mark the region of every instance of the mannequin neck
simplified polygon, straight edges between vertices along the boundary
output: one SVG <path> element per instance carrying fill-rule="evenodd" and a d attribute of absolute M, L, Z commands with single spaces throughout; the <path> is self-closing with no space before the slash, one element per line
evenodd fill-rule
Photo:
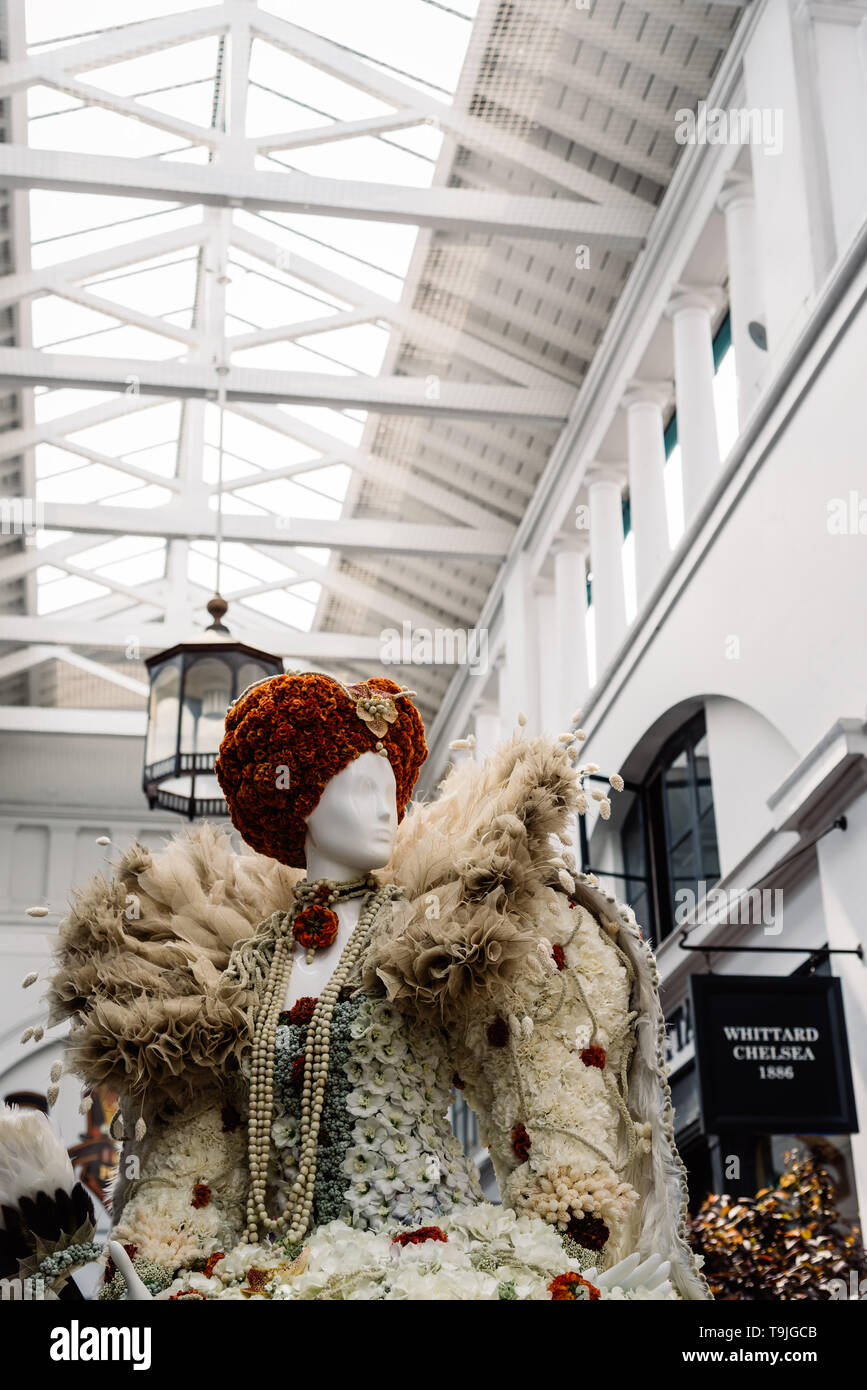
<path fill-rule="evenodd" d="M 339 882 L 355 880 L 371 870 L 365 868 L 349 865 L 320 850 L 308 841 L 306 848 L 306 876 L 309 882 L 324 878 Z"/>

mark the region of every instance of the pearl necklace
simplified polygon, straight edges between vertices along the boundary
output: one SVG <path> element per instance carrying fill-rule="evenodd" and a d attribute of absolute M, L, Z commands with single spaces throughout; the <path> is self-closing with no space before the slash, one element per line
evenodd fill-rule
<path fill-rule="evenodd" d="M 321 880 L 312 885 L 303 882 L 297 886 L 294 909 L 276 923 L 276 941 L 256 1023 L 252 1049 L 249 1107 L 248 1146 L 250 1185 L 247 1202 L 247 1242 L 257 1244 L 261 1230 L 283 1232 L 289 1242 L 298 1242 L 306 1235 L 312 1214 L 319 1131 L 327 1078 L 333 1013 L 339 995 L 369 942 L 381 910 L 402 891 L 396 885 L 387 885 L 371 893 L 344 948 L 335 971 L 317 1001 L 307 1033 L 301 1101 L 301 1144 L 298 1176 L 288 1194 L 284 1212 L 275 1218 L 268 1215 L 265 1202 L 273 1110 L 275 1040 L 278 1021 L 290 980 L 294 959 L 293 922 L 304 900 L 310 898 L 322 884 L 327 884 L 337 898 L 355 897 L 370 891 L 368 879 L 344 883 Z"/>

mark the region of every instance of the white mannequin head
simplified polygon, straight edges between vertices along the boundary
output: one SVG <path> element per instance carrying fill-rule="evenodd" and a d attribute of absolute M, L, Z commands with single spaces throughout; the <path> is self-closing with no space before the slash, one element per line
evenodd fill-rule
<path fill-rule="evenodd" d="M 308 880 L 326 877 L 337 880 L 350 879 L 370 870 L 383 867 L 391 857 L 397 826 L 396 788 L 394 774 L 389 760 L 371 751 L 354 759 L 328 782 L 317 805 L 306 820 L 305 852 Z"/>

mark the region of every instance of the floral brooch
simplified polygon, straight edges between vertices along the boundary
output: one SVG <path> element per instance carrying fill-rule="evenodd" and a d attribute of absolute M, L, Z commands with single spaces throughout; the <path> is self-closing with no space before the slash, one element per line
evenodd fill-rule
<path fill-rule="evenodd" d="M 392 695 L 375 689 L 368 684 L 361 683 L 344 687 L 355 703 L 356 714 L 368 727 L 371 733 L 379 740 L 388 732 L 388 727 L 396 721 L 398 714 L 395 700 L 415 695 L 414 691 L 402 690 Z"/>

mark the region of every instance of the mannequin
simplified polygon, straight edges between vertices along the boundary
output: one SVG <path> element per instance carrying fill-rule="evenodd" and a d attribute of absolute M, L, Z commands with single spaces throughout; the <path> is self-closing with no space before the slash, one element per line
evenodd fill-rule
<path fill-rule="evenodd" d="M 318 804 L 306 821 L 305 853 L 308 879 L 347 880 L 383 867 L 391 858 L 397 826 L 396 791 L 394 775 L 389 761 L 369 751 L 351 762 L 328 782 Z M 335 910 L 340 924 L 337 938 L 333 945 L 317 952 L 313 962 L 306 964 L 304 947 L 295 944 L 293 969 L 285 1001 L 287 1011 L 302 997 L 318 997 L 331 976 L 349 937 L 358 923 L 362 899 L 354 898 L 337 904 Z"/>
<path fill-rule="evenodd" d="M 309 879 L 349 880 L 385 865 L 391 857 L 397 825 L 394 775 L 389 761 L 369 751 L 351 762 L 328 782 L 318 804 L 306 821 L 305 854 Z M 361 914 L 362 899 L 354 898 L 337 904 L 335 910 L 340 923 L 337 938 L 331 946 L 316 952 L 313 962 L 306 963 L 306 950 L 296 941 L 291 978 L 284 1003 L 287 1011 L 301 998 L 321 995 Z M 137 1302 L 153 1298 L 136 1272 L 126 1251 L 118 1241 L 109 1242 L 112 1257 L 127 1282 L 127 1297 Z"/>
<path fill-rule="evenodd" d="M 585 794 L 562 746 L 517 737 L 487 761 L 454 768 L 436 800 L 404 814 L 427 748 L 410 693 L 383 679 L 349 687 L 318 674 L 287 674 L 253 686 L 231 707 L 216 769 L 234 824 L 256 855 L 236 856 L 224 834 L 206 825 L 174 841 L 160 857 L 136 846 L 120 863 L 115 887 L 98 881 L 82 894 L 64 928 L 54 992 L 55 1018 L 74 1017 L 70 1063 L 91 1085 L 109 1079 L 123 1095 L 124 1167 L 135 1157 L 135 1176 L 115 1193 L 112 1256 L 123 1281 L 108 1272 L 101 1297 L 548 1298 L 644 1296 L 702 1298 L 708 1294 L 683 1241 L 683 1179 L 673 1142 L 658 1045 L 661 1021 L 651 960 L 631 917 L 568 864 L 560 845 Z M 446 1117 L 457 1089 L 474 1109 L 495 1169 L 503 1207 L 490 1207 Z M 400 1258 L 400 1249 L 425 1242 L 450 1242 L 448 1260 Z M 126 932 L 121 909 L 131 891 L 143 906 L 134 931 Z"/>

